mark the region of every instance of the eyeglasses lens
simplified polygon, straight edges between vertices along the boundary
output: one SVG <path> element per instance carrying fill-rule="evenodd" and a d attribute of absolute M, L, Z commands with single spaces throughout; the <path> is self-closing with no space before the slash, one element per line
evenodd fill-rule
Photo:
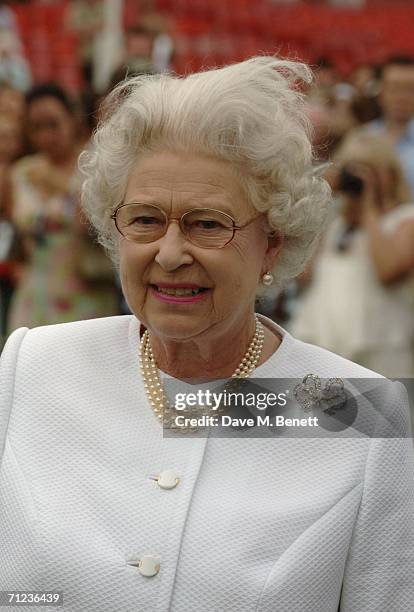
<path fill-rule="evenodd" d="M 141 205 L 131 204 L 118 209 L 116 217 L 117 225 L 120 232 L 127 238 L 134 241 L 143 243 L 155 241 L 161 237 L 165 232 L 167 224 L 167 219 L 163 211 L 156 207 L 148 205 Z"/>
<path fill-rule="evenodd" d="M 215 210 L 197 209 L 188 212 L 183 215 L 180 225 L 183 232 L 192 243 L 203 248 L 220 248 L 224 246 L 232 239 L 234 231 L 232 219 L 224 213 Z M 148 243 L 158 240 L 166 233 L 169 221 L 164 211 L 155 206 L 140 204 L 129 204 L 118 209 L 116 218 L 118 230 L 128 239 L 141 243 Z"/>

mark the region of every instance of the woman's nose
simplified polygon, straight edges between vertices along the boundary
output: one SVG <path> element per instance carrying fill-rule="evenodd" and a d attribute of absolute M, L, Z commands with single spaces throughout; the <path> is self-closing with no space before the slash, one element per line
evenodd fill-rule
<path fill-rule="evenodd" d="M 164 236 L 157 241 L 158 247 L 158 252 L 155 258 L 155 260 L 165 272 L 173 271 L 183 265 L 188 265 L 194 262 L 191 254 L 188 250 L 189 243 L 185 236 L 180 229 L 179 223 L 175 220 L 171 220 Z"/>

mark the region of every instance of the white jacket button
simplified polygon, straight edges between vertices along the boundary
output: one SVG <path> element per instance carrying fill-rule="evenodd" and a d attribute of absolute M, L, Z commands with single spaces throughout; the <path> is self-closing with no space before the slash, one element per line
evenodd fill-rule
<path fill-rule="evenodd" d="M 165 470 L 158 475 L 157 479 L 158 486 L 164 489 L 171 489 L 177 486 L 180 480 L 176 472 L 169 470 Z"/>
<path fill-rule="evenodd" d="M 145 555 L 139 560 L 138 567 L 139 571 L 143 576 L 147 577 L 151 577 L 157 574 L 160 570 L 160 558 L 150 555 Z"/>

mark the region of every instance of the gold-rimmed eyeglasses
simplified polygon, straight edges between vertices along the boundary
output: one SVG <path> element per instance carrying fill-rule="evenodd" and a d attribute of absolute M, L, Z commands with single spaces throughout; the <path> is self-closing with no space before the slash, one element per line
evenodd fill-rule
<path fill-rule="evenodd" d="M 150 243 L 156 241 L 165 235 L 171 221 L 175 221 L 179 224 L 181 231 L 190 242 L 198 247 L 216 249 L 225 247 L 233 238 L 236 231 L 242 229 L 257 219 L 258 215 L 242 225 L 236 225 L 235 220 L 228 214 L 218 210 L 207 208 L 198 208 L 187 211 L 180 218 L 169 217 L 163 209 L 155 205 L 136 202 L 119 205 L 111 216 L 115 223 L 117 229 L 123 237 L 131 241 L 139 243 Z"/>

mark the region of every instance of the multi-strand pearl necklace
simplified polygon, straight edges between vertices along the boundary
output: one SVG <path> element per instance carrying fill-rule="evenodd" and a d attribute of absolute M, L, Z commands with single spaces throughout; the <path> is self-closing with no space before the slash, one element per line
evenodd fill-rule
<path fill-rule="evenodd" d="M 144 382 L 144 386 L 147 396 L 155 415 L 160 422 L 169 425 L 171 421 L 171 417 L 174 412 L 165 394 L 157 366 L 154 358 L 149 335 L 147 329 L 142 336 L 140 346 L 140 363 Z M 245 378 L 249 376 L 257 366 L 261 356 L 264 340 L 264 328 L 256 315 L 255 318 L 255 333 L 251 342 L 243 358 L 233 374 L 231 378 Z"/>

